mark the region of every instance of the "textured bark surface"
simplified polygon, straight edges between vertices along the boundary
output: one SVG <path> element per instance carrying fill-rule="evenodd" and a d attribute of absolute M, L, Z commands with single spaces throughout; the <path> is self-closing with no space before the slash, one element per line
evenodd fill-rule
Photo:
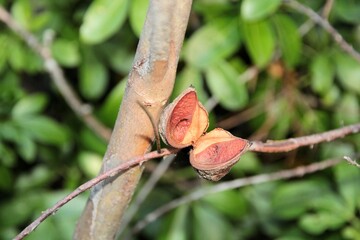
<path fill-rule="evenodd" d="M 186 28 L 191 7 L 192 0 L 151 0 L 146 20 L 137 50 L 132 69 L 129 75 L 126 90 L 112 135 L 103 161 L 102 172 L 112 168 L 126 160 L 138 155 L 142 155 L 150 149 L 154 138 L 154 130 L 151 122 L 144 108 L 151 114 L 154 120 L 158 121 L 160 114 L 172 91 L 175 77 L 178 60 Z M 141 167 L 135 167 L 117 177 L 98 185 L 92 189 L 88 202 L 75 230 L 74 239 L 114 239 L 123 215 L 136 187 L 142 172 Z"/>

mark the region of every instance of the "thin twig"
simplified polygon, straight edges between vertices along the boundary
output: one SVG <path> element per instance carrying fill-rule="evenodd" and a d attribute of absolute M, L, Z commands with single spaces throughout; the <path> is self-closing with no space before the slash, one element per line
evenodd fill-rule
<path fill-rule="evenodd" d="M 178 150 L 174 149 L 170 150 L 171 149 L 161 149 L 161 154 L 156 151 L 150 152 L 141 156 L 135 157 L 132 159 L 123 163 L 116 167 L 79 186 L 78 188 L 61 200 L 59 201 L 52 207 L 43 212 L 38 218 L 29 225 L 20 233 L 13 240 L 18 240 L 22 239 L 30 233 L 43 221 L 48 217 L 58 211 L 60 207 L 61 207 L 80 194 L 85 191 L 108 178 L 113 177 L 126 170 L 136 165 L 140 165 L 144 162 L 154 158 L 157 158 L 176 153 Z"/>
<path fill-rule="evenodd" d="M 320 15 L 310 8 L 300 3 L 295 0 L 283 0 L 284 4 L 289 7 L 307 16 L 313 21 L 319 25 L 326 31 L 328 32 L 341 49 L 347 53 L 356 60 L 360 63 L 360 53 L 355 50 L 347 41 L 345 41 L 341 34 L 330 24 L 328 20 L 320 16 Z"/>
<path fill-rule="evenodd" d="M 250 66 L 247 70 L 240 74 L 238 78 L 238 82 L 239 81 L 242 83 L 246 83 L 253 79 L 257 77 L 259 73 L 259 68 L 258 70 L 257 66 Z"/>
<path fill-rule="evenodd" d="M 173 154 L 172 156 L 166 157 L 161 161 L 157 167 L 152 173 L 149 179 L 139 192 L 132 204 L 126 212 L 122 221 L 121 224 L 120 228 L 118 232 L 118 236 L 122 235 L 121 234 L 126 228 L 137 212 L 141 205 L 155 186 L 156 184 L 169 167 L 175 157 Z"/>
<path fill-rule="evenodd" d="M 48 217 L 56 212 L 61 207 L 80 194 L 106 179 L 114 176 L 125 170 L 143 163 L 148 160 L 165 156 L 172 154 L 176 154 L 180 149 L 171 149 L 163 148 L 160 153 L 155 151 L 139 156 L 135 157 L 130 160 L 123 163 L 116 167 L 83 184 L 76 189 L 74 191 L 58 202 L 52 207 L 43 212 L 39 217 L 14 238 L 15 240 L 22 239 L 30 233 L 43 221 Z M 310 145 L 343 137 L 349 134 L 360 132 L 360 123 L 348 126 L 322 133 L 279 141 L 272 141 L 264 143 L 260 142 L 252 142 L 249 151 L 266 152 L 286 152 L 302 146 Z M 296 168 L 298 173 L 302 171 L 301 168 L 311 169 L 312 164 L 311 166 Z M 305 173 L 308 173 L 306 169 Z M 309 173 L 313 170 L 309 170 Z"/>
<path fill-rule="evenodd" d="M 315 23 L 312 19 L 309 18 L 308 20 L 299 27 L 299 32 L 302 37 L 304 36 L 314 27 Z M 321 11 L 321 15 L 324 19 L 328 19 L 330 12 L 333 6 L 334 0 L 327 0 L 324 6 Z"/>
<path fill-rule="evenodd" d="M 285 139 L 287 140 L 271 141 L 263 142 L 255 141 L 251 142 L 251 146 L 249 147 L 249 151 L 262 152 L 287 152 L 303 146 L 307 146 L 317 144 L 321 142 L 328 142 L 338 138 L 341 138 L 347 135 L 357 133 L 360 131 L 360 123 L 358 124 L 351 125 L 321 133 L 312 135 L 295 138 Z"/>
<path fill-rule="evenodd" d="M 247 109 L 229 117 L 219 121 L 217 124 L 217 128 L 218 127 L 226 129 L 230 129 L 235 127 L 243 123 L 248 121 L 261 113 L 261 111 L 263 108 L 262 104 L 257 104 Z"/>
<path fill-rule="evenodd" d="M 162 206 L 148 214 L 140 221 L 135 225 L 132 232 L 135 234 L 140 231 L 146 226 L 160 217 L 171 210 L 180 206 L 200 199 L 207 195 L 221 192 L 233 189 L 251 185 L 255 185 L 269 182 L 277 180 L 286 179 L 305 176 L 304 175 L 320 171 L 333 166 L 341 162 L 343 159 L 330 159 L 325 161 L 314 163 L 307 166 L 303 166 L 288 170 L 283 170 L 276 172 L 268 174 L 261 174 L 250 177 L 242 178 L 214 185 L 214 186 L 198 189 L 187 195 L 174 200 Z"/>
<path fill-rule="evenodd" d="M 360 164 L 358 163 L 354 160 L 348 156 L 344 156 L 344 159 L 350 164 L 359 168 L 360 168 Z"/>
<path fill-rule="evenodd" d="M 209 112 L 210 112 L 218 105 L 219 101 L 216 97 L 212 96 L 213 97 L 210 97 L 204 105 L 205 109 Z"/>
<path fill-rule="evenodd" d="M 0 21 L 4 22 L 9 28 L 23 40 L 24 40 L 29 47 L 33 50 L 43 59 L 45 68 L 51 78 L 69 106 L 86 125 L 98 135 L 104 139 L 108 141 L 110 139 L 111 131 L 100 122 L 92 115 L 91 111 L 91 107 L 87 104 L 83 103 L 69 84 L 65 77 L 62 69 L 57 62 L 53 57 L 50 49 L 47 43 L 41 44 L 36 37 L 26 30 L 16 22 L 8 12 L 0 5 Z"/>
<path fill-rule="evenodd" d="M 322 12 L 322 16 L 324 19 L 328 19 L 331 11 L 333 7 L 334 3 L 334 0 L 327 0 L 323 8 Z"/>
<path fill-rule="evenodd" d="M 153 128 L 155 139 L 157 151 L 160 153 L 161 147 L 160 135 L 159 132 L 158 127 L 156 123 L 160 122 L 159 121 L 154 119 L 153 115 L 150 113 L 146 106 L 138 102 L 139 105 L 144 111 L 147 115 L 150 121 Z"/>

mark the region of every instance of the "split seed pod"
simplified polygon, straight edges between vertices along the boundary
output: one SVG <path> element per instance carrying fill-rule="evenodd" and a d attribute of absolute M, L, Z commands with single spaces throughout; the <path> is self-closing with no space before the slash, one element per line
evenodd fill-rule
<path fill-rule="evenodd" d="M 201 135 L 205 132 L 209 125 L 208 114 L 206 110 L 203 106 L 198 100 L 196 92 L 193 87 L 190 87 L 186 90 L 164 109 L 164 111 L 160 120 L 160 125 L 159 129 L 161 137 L 163 141 L 176 148 L 183 148 L 191 145 L 198 140 Z"/>
<path fill-rule="evenodd" d="M 197 170 L 199 175 L 207 180 L 216 181 L 220 180 L 224 176 L 228 173 L 233 165 L 239 160 L 240 156 L 246 151 L 250 144 L 247 140 L 240 138 L 234 136 L 228 132 L 220 128 L 216 128 L 203 136 L 194 144 L 194 148 L 190 153 L 190 162 L 193 167 Z"/>

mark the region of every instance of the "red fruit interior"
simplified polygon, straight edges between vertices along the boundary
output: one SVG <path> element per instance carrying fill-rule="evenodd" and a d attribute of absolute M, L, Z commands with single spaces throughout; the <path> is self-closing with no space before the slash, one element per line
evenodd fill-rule
<path fill-rule="evenodd" d="M 194 112 L 198 103 L 197 96 L 195 92 L 196 91 L 191 91 L 183 96 L 179 102 L 175 106 L 171 115 L 170 122 L 170 132 L 172 136 L 173 139 L 178 142 L 181 142 L 184 138 L 189 127 L 190 127 Z"/>
<path fill-rule="evenodd" d="M 240 139 L 236 139 L 234 140 L 216 143 L 213 144 L 208 147 L 203 151 L 197 154 L 196 155 L 196 159 L 199 164 L 205 165 L 209 165 L 213 166 L 216 165 L 220 165 L 227 162 L 231 160 L 241 153 L 245 147 L 247 142 L 244 140 Z"/>

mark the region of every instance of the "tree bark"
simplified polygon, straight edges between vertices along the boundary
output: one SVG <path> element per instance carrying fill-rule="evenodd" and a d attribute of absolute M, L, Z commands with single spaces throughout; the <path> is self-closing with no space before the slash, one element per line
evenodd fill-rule
<path fill-rule="evenodd" d="M 104 158 L 101 172 L 106 171 L 135 156 L 141 155 L 150 150 L 154 137 L 154 130 L 150 119 L 146 112 L 150 114 L 157 124 L 162 110 L 168 100 L 173 88 L 180 51 L 183 41 L 191 7 L 192 0 L 151 0 L 143 30 L 139 42 L 132 69 L 129 75 L 124 96 L 113 132 Z M 96 186 L 92 190 L 88 202 L 75 230 L 74 239 L 114 239 L 124 213 L 138 183 L 142 172 L 142 167 L 135 167 L 115 177 Z"/>

